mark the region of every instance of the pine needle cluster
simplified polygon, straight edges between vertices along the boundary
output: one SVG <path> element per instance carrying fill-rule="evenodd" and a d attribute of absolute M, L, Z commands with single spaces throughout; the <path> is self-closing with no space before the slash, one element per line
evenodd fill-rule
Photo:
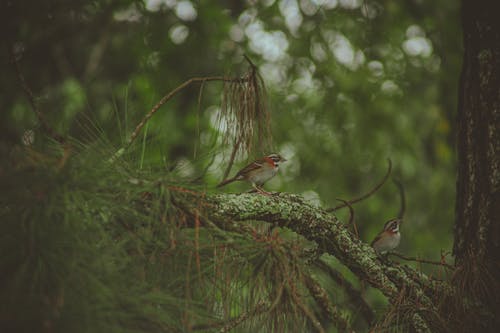
<path fill-rule="evenodd" d="M 2 185 L 0 214 L 3 229 L 0 239 L 1 300 L 0 313 L 1 331 L 12 332 L 140 332 L 227 331 L 238 325 L 238 331 L 293 331 L 299 328 L 307 330 L 317 321 L 311 295 L 306 286 L 307 267 L 303 247 L 297 243 L 297 236 L 269 230 L 261 225 L 249 223 L 235 229 L 221 230 L 203 216 L 203 207 L 186 209 L 176 197 L 189 190 L 174 183 L 173 179 L 180 179 L 160 170 L 141 171 L 123 158 L 109 161 L 110 152 L 106 144 L 80 145 L 73 143 L 70 151 L 53 142 L 48 150 L 25 147 L 3 149 L 8 158 L 2 159 L 0 170 Z"/>

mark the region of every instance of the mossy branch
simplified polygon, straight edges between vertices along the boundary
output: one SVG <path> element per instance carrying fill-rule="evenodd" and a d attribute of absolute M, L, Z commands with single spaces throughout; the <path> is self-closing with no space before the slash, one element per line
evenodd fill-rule
<path fill-rule="evenodd" d="M 394 265 L 389 262 L 382 261 L 369 245 L 358 239 L 333 215 L 322 209 L 311 205 L 305 201 L 300 196 L 282 193 L 274 196 L 266 196 L 251 194 L 206 194 L 181 191 L 176 196 L 176 200 L 183 200 L 186 207 L 202 207 L 204 215 L 222 228 L 228 224 L 239 224 L 243 221 L 250 220 L 264 221 L 276 226 L 287 228 L 318 244 L 321 251 L 333 255 L 362 280 L 367 281 L 371 286 L 380 290 L 392 304 L 401 303 L 401 290 L 408 290 L 405 294 L 405 303 L 412 306 L 415 310 L 415 321 L 414 326 L 421 326 L 425 322 L 425 313 L 437 313 L 434 299 L 442 289 L 438 288 L 431 278 L 404 265 Z"/>

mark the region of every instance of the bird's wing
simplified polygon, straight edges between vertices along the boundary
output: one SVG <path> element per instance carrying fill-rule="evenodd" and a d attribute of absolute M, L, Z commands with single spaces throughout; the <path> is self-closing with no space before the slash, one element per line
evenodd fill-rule
<path fill-rule="evenodd" d="M 375 242 L 376 243 L 382 236 L 384 232 L 380 232 L 373 240 L 370 244 L 370 246 L 374 247 L 373 246 Z"/>
<path fill-rule="evenodd" d="M 225 180 L 216 186 L 220 187 L 225 185 L 234 181 L 241 180 L 245 179 L 247 174 L 251 172 L 260 168 L 266 164 L 264 163 L 270 163 L 264 159 L 266 158 L 262 158 L 251 163 L 240 170 L 237 173 L 234 177 Z"/>
<path fill-rule="evenodd" d="M 250 172 L 260 168 L 267 163 L 264 159 L 260 159 L 251 163 L 243 168 L 239 171 L 238 172 L 235 177 L 236 178 L 239 176 L 247 174 Z"/>

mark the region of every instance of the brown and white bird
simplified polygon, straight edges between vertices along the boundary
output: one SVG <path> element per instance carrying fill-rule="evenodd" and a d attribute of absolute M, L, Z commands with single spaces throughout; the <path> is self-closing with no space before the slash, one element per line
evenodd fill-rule
<path fill-rule="evenodd" d="M 233 177 L 225 180 L 216 186 L 221 187 L 225 185 L 235 181 L 244 180 L 250 182 L 256 191 L 265 194 L 270 194 L 261 188 L 264 184 L 266 182 L 277 174 L 279 167 L 280 163 L 284 162 L 287 160 L 278 154 L 273 153 L 260 159 L 256 160 L 243 168 Z"/>
<path fill-rule="evenodd" d="M 402 222 L 402 219 L 392 219 L 385 223 L 383 231 L 380 232 L 371 243 L 371 245 L 375 251 L 379 253 L 386 252 L 392 250 L 398 246 L 400 242 L 400 236 L 399 227 Z"/>

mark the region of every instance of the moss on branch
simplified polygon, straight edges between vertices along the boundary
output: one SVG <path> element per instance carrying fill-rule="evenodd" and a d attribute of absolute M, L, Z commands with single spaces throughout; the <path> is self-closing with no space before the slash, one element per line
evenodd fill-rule
<path fill-rule="evenodd" d="M 287 228 L 318 244 L 319 249 L 334 256 L 361 279 L 367 281 L 371 286 L 380 290 L 388 299 L 391 304 L 401 303 L 401 290 L 405 291 L 405 300 L 415 308 L 415 318 L 420 318 L 420 314 L 437 312 L 434 300 L 439 297 L 439 293 L 431 279 L 423 274 L 403 265 L 394 265 L 388 262 L 383 262 L 369 245 L 359 240 L 333 215 L 320 208 L 313 206 L 297 195 L 281 193 L 273 196 L 268 196 L 252 194 L 205 194 L 189 192 L 181 192 L 177 197 L 184 202 L 184 206 L 201 207 L 205 216 L 218 225 L 223 226 L 228 223 L 237 223 L 248 220 L 256 220 L 268 222 L 275 226 Z M 415 320 L 413 326 L 418 326 L 420 331 L 425 320 Z"/>

